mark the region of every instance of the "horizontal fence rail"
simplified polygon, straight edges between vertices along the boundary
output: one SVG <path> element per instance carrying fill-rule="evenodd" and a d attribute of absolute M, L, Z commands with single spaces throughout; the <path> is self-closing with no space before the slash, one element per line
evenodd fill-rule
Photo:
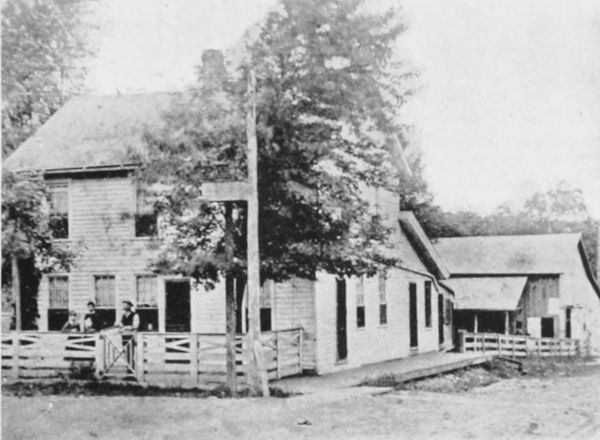
<path fill-rule="evenodd" d="M 168 384 L 218 384 L 226 382 L 226 334 L 133 332 L 124 334 L 112 329 L 94 334 L 68 334 L 56 332 L 14 332 L 2 335 L 2 372 L 20 378 L 45 377 L 56 377 L 69 374 L 85 365 L 96 377 L 108 380 L 121 380 L 125 378 L 135 378 L 138 382 Z M 267 376 L 271 380 L 302 373 L 303 328 L 294 328 L 262 333 L 261 339 Z M 236 352 L 236 369 L 239 383 L 245 383 L 246 361 L 245 335 L 237 335 L 235 340 Z"/>
<path fill-rule="evenodd" d="M 566 357 L 583 356 L 588 354 L 588 349 L 587 344 L 578 339 L 550 338 L 538 338 L 520 335 L 511 335 L 492 333 L 472 333 L 460 330 L 459 333 L 459 343 L 460 351 L 465 352 L 472 352 L 495 353 L 502 356 L 513 357 L 513 358 L 534 356 L 543 357 Z"/>

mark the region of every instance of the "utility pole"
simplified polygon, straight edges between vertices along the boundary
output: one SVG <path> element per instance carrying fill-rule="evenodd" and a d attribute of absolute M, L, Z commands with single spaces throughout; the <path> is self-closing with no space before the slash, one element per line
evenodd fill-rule
<path fill-rule="evenodd" d="M 269 391 L 260 338 L 260 309 L 259 302 L 260 282 L 258 220 L 258 180 L 256 122 L 256 78 L 254 72 L 251 68 L 248 73 L 247 146 L 248 190 L 247 249 L 248 322 L 248 330 L 246 342 L 248 361 L 247 377 L 251 395 L 269 397 Z"/>

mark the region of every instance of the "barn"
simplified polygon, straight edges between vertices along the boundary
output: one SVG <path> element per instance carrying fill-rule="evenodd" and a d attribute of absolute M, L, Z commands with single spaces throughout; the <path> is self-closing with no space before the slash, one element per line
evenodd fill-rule
<path fill-rule="evenodd" d="M 82 96 L 71 99 L 5 161 L 4 167 L 15 172 L 33 170 L 42 171 L 51 193 L 51 216 L 57 229 L 55 237 L 78 251 L 78 258 L 69 272 L 44 274 L 38 288 L 39 331 L 57 331 L 66 320 L 69 310 L 84 315 L 88 301 L 94 301 L 105 327 L 115 322 L 122 300 L 133 301 L 141 319 L 141 332 L 163 334 L 199 334 L 212 335 L 225 333 L 225 290 L 223 282 L 210 290 L 178 276 L 158 275 L 148 270 L 148 262 L 157 252 L 158 236 L 138 191 L 133 176 L 135 165 L 129 162 L 127 151 L 143 147 L 143 136 L 147 127 L 161 125 L 161 116 L 174 96 L 165 92 L 110 96 Z M 320 374 L 410 355 L 452 348 L 452 314 L 454 295 L 451 287 L 442 283 L 450 275 L 412 213 L 400 212 L 398 197 L 381 189 L 365 188 L 365 195 L 373 210 L 393 226 L 394 246 L 389 250 L 401 260 L 400 265 L 376 276 L 342 279 L 326 273 L 317 273 L 314 280 L 294 279 L 282 283 L 266 282 L 261 289 L 261 330 L 266 333 L 300 329 L 301 367 Z M 246 295 L 237 298 L 238 334 L 246 331 Z"/>
<path fill-rule="evenodd" d="M 600 290 L 592 271 L 579 233 L 530 235 L 453 237 L 439 239 L 434 245 L 450 271 L 450 279 L 446 281 L 456 292 L 455 328 L 474 332 L 485 332 L 515 334 L 525 334 L 535 337 L 570 338 L 590 341 L 592 351 L 600 350 Z"/>

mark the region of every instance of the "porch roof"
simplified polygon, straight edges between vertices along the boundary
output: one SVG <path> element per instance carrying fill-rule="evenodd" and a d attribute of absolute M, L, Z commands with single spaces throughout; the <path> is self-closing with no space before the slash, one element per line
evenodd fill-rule
<path fill-rule="evenodd" d="M 453 278 L 444 281 L 451 286 L 455 293 L 456 301 L 455 308 L 460 309 L 498 310 L 516 310 L 527 280 L 527 276 L 513 276 L 509 277 L 475 277 Z"/>

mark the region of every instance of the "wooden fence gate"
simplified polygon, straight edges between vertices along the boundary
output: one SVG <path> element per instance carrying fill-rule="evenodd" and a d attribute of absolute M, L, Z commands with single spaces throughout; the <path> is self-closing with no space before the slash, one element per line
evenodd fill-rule
<path fill-rule="evenodd" d="M 110 380 L 134 379 L 140 382 L 176 385 L 197 385 L 226 383 L 226 351 L 224 334 L 174 333 L 139 332 L 122 335 L 116 328 L 93 334 L 74 334 L 55 332 L 13 332 L 2 335 L 2 372 L 16 378 L 54 377 L 69 376 L 77 368 L 84 366 L 99 379 Z M 302 373 L 302 358 L 303 330 L 298 328 L 261 333 L 261 339 L 268 379 L 276 379 Z M 245 337 L 239 334 L 236 338 L 236 362 L 238 381 L 242 386 L 245 382 L 246 357 Z"/>

